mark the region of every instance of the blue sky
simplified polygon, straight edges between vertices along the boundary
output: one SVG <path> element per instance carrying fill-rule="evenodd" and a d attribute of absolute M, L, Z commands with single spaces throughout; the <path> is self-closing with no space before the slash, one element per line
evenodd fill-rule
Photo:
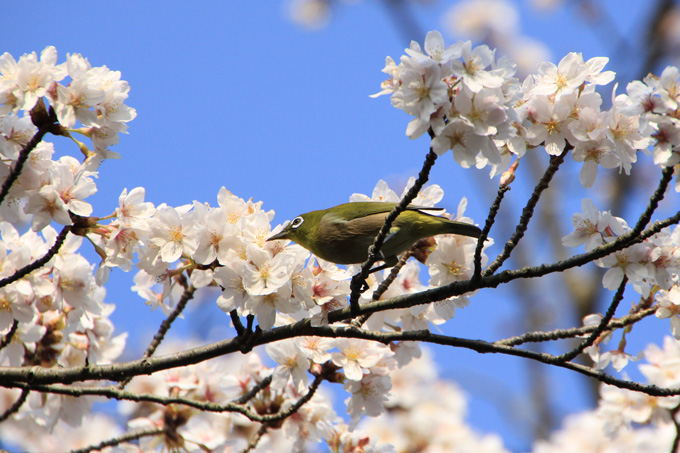
<path fill-rule="evenodd" d="M 7 51 L 18 58 L 21 54 L 55 45 L 63 62 L 66 53 L 82 53 L 94 66 L 105 65 L 120 72 L 132 87 L 128 104 L 137 109 L 137 117 L 114 150 L 122 154 L 122 160 L 105 162 L 100 169 L 99 192 L 90 199 L 98 216 L 110 214 L 123 188 L 146 187 L 148 201 L 178 205 L 198 200 L 216 204 L 216 194 L 222 185 L 240 197 L 264 201 L 265 208 L 276 210 L 275 224 L 301 213 L 345 202 L 355 192 L 370 194 L 379 178 L 401 191 L 401 185 L 419 170 L 429 145 L 425 139 L 410 141 L 404 134 L 409 117 L 391 106 L 387 97 L 372 99 L 367 96 L 379 90 L 385 56 L 399 57 L 408 43 L 387 12 L 384 2 L 368 1 L 353 5 L 335 2 L 333 17 L 328 27 L 312 33 L 289 21 L 282 2 L 165 1 L 69 2 L 16 1 L 4 6 L 0 53 Z M 527 366 L 521 359 L 482 356 L 466 351 L 437 349 L 442 375 L 458 380 L 470 397 L 470 420 L 479 430 L 500 432 L 511 449 L 526 449 L 529 437 L 518 424 L 504 423 L 492 400 L 504 399 L 508 413 L 530 410 L 522 406 L 527 385 Z M 613 57 L 610 69 L 623 72 L 623 86 L 636 72 L 622 56 L 616 32 L 599 29 L 579 19 L 577 8 L 563 8 L 551 13 L 536 13 L 520 2 L 522 32 L 549 45 L 554 62 L 570 51 L 583 52 L 585 58 L 602 55 Z M 444 332 L 463 337 L 496 339 L 520 333 L 511 293 L 485 293 L 448 323 Z M 484 172 L 460 169 L 449 154 L 441 157 L 429 180 L 444 187 L 445 197 L 441 205 L 454 212 L 461 196 L 470 199 L 468 214 L 481 224 L 497 186 Z M 162 318 L 159 313 L 150 313 L 139 298 L 128 290 L 132 276 L 114 271 L 106 300 L 119 305 L 113 319 L 119 329 L 132 331 L 129 350 L 143 348 Z M 569 372 L 549 370 L 549 375 L 561 381 L 565 398 L 555 400 L 557 414 L 587 406 L 582 384 Z M 612 13 L 621 35 L 635 44 L 648 11 L 616 10 L 614 1 L 607 1 L 604 8 Z M 442 29 L 442 14 L 451 2 L 436 2 L 409 6 L 422 30 Z M 208 320 L 213 306 L 207 301 L 199 313 L 190 314 L 179 331 L 193 333 L 201 330 L 187 320 Z M 507 222 L 514 222 L 524 194 L 520 185 L 507 200 L 516 208 Z M 578 187 L 576 166 L 564 172 L 570 187 Z M 558 319 L 557 325 L 567 326 L 579 321 Z M 66 140 L 56 140 L 56 148 L 70 146 Z M 488 394 L 491 385 L 501 394 Z M 425 35 L 411 37 L 422 43 Z"/>

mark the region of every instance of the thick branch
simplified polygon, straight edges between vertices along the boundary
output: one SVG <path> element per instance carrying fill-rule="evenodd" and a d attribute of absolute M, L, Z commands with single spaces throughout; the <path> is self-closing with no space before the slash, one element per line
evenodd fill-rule
<path fill-rule="evenodd" d="M 376 341 L 386 344 L 395 341 L 418 341 L 468 349 L 481 353 L 498 353 L 530 359 L 568 369 L 617 387 L 645 393 L 654 396 L 668 396 L 680 394 L 680 388 L 667 389 L 652 385 L 647 385 L 615 378 L 603 372 L 570 362 L 554 362 L 555 356 L 545 353 L 541 353 L 483 341 L 433 334 L 427 330 L 393 333 L 364 331 L 351 327 L 313 327 L 310 320 L 304 320 L 292 325 L 283 326 L 262 333 L 255 341 L 256 346 L 299 336 L 316 336 L 334 338 L 355 338 Z M 232 339 L 166 356 L 158 357 L 112 365 L 95 365 L 58 369 L 8 367 L 2 370 L 2 385 L 6 387 L 33 388 L 40 391 L 39 384 L 54 383 L 69 383 L 74 381 L 115 379 L 124 376 L 148 374 L 167 369 L 200 363 L 208 359 L 239 351 L 238 339 Z"/>

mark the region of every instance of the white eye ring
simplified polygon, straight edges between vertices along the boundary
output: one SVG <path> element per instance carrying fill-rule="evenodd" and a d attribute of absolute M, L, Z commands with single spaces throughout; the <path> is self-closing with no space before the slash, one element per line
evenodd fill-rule
<path fill-rule="evenodd" d="M 291 224 L 291 228 L 295 229 L 301 226 L 302 225 L 304 221 L 303 217 L 299 216 L 292 220 Z"/>

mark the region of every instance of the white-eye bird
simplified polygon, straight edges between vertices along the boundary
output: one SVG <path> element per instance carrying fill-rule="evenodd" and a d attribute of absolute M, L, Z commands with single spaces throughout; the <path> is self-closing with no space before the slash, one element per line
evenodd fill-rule
<path fill-rule="evenodd" d="M 397 203 L 383 202 L 350 202 L 323 210 L 312 211 L 295 217 L 282 231 L 270 237 L 267 241 L 286 239 L 294 241 L 320 258 L 338 264 L 352 264 L 365 262 L 368 257 L 368 249 L 373 243 L 387 216 L 395 207 Z M 422 211 L 439 211 L 444 209 L 409 205 L 394 221 L 381 249 L 381 258 L 385 263 L 381 268 L 394 266 L 398 261 L 398 256 L 421 239 L 441 234 L 455 234 L 477 238 L 481 236 L 481 230 L 476 226 L 429 214 Z"/>

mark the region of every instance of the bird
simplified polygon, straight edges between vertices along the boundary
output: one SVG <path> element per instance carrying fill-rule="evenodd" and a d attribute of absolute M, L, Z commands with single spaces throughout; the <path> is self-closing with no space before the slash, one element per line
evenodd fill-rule
<path fill-rule="evenodd" d="M 327 209 L 313 211 L 299 215 L 284 226 L 283 230 L 268 238 L 267 241 L 282 240 L 291 240 L 308 250 L 321 259 L 338 264 L 354 264 L 366 262 L 369 249 L 388 215 L 398 203 L 369 201 L 344 203 Z M 454 234 L 477 238 L 483 233 L 477 226 L 429 214 L 422 211 L 441 211 L 443 208 L 408 205 L 393 222 L 390 230 L 384 241 L 379 258 L 385 264 L 371 270 L 371 272 L 393 266 L 398 262 L 398 256 L 422 239 L 441 234 Z"/>

